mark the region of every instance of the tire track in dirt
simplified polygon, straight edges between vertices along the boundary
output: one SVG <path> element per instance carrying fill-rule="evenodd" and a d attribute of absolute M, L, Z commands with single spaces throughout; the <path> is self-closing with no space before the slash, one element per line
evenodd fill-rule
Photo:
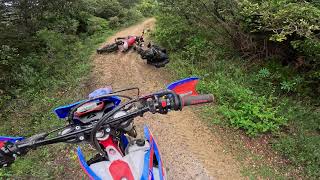
<path fill-rule="evenodd" d="M 236 160 L 230 155 L 224 153 L 223 144 L 220 138 L 213 134 L 203 121 L 202 122 L 190 108 L 186 108 L 181 112 L 172 112 L 167 115 L 157 115 L 147 114 L 142 118 L 136 119 L 137 130 L 141 131 L 143 124 L 147 124 L 150 128 L 154 136 L 158 143 L 167 172 L 168 179 L 175 179 L 179 180 L 188 179 L 242 179 L 240 172 L 240 166 Z M 111 86 L 115 89 L 130 87 L 139 87 L 142 94 L 156 91 L 164 88 L 166 84 L 170 83 L 166 78 L 166 71 L 146 64 L 135 52 L 129 52 L 125 54 L 121 53 L 95 55 L 93 58 L 93 66 L 91 88 L 98 88 L 107 86 Z M 106 41 L 106 43 L 113 42 L 116 37 L 122 37 L 130 35 L 141 35 L 142 30 L 148 28 L 152 29 L 156 19 L 150 18 L 139 24 L 132 26 L 117 33 Z"/>

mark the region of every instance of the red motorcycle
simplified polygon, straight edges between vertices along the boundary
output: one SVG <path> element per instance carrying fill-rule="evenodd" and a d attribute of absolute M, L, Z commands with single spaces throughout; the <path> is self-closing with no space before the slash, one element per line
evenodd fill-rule
<path fill-rule="evenodd" d="M 116 38 L 114 43 L 110 44 L 108 44 L 102 47 L 103 48 L 98 48 L 97 51 L 98 54 L 115 52 L 116 51 L 120 50 L 123 52 L 129 51 L 128 50 L 136 45 L 138 46 L 142 46 L 143 41 L 144 43 L 143 35 L 144 37 L 144 33 L 143 31 L 142 36 L 136 36 L 120 37 Z"/>

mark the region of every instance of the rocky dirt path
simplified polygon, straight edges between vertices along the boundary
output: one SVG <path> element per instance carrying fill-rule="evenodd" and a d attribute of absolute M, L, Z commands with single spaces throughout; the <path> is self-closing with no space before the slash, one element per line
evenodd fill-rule
<path fill-rule="evenodd" d="M 202 122 L 190 108 L 186 108 L 181 112 L 172 112 L 167 115 L 158 115 L 146 114 L 145 117 L 138 119 L 135 122 L 140 130 L 143 124 L 147 124 L 150 128 L 158 143 L 167 172 L 168 179 L 180 180 L 193 179 L 242 179 L 238 162 L 232 156 L 225 153 L 220 139 L 210 131 L 206 124 Z M 103 87 L 111 85 L 114 89 L 118 89 L 128 87 L 140 87 L 142 94 L 156 91 L 165 87 L 170 81 L 165 74 L 167 74 L 166 70 L 147 65 L 145 61 L 141 60 L 135 52 L 128 52 L 127 54 L 121 53 L 95 55 L 93 58 L 92 87 L 97 88 Z M 155 23 L 155 19 L 151 18 L 139 24 L 130 27 L 119 32 L 105 42 L 110 43 L 117 37 L 132 35 L 141 35 L 142 30 L 148 28 L 152 29 Z"/>

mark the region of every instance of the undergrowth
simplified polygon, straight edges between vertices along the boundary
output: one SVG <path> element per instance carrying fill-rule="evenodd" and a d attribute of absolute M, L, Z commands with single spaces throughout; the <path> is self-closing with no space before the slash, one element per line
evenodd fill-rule
<path fill-rule="evenodd" d="M 290 160 L 288 166 L 293 165 L 298 169 L 303 169 L 301 175 L 310 178 L 319 178 L 320 140 L 319 132 L 320 128 L 320 114 L 315 105 L 308 99 L 294 96 L 295 89 L 301 80 L 290 68 L 284 67 L 275 59 L 254 63 L 240 57 L 237 52 L 233 50 L 232 42 L 228 40 L 227 35 L 214 33 L 222 31 L 211 31 L 207 29 L 189 27 L 191 26 L 183 18 L 167 15 L 158 17 L 156 29 L 154 36 L 156 40 L 169 49 L 171 61 L 169 65 L 170 71 L 174 73 L 177 78 L 183 78 L 191 76 L 197 76 L 201 78 L 199 89 L 202 93 L 211 93 L 215 95 L 216 101 L 216 105 L 214 109 L 206 110 L 206 114 L 212 119 L 212 123 L 225 126 L 230 126 L 241 129 L 253 138 L 262 134 L 272 134 L 272 146 L 286 158 Z"/>

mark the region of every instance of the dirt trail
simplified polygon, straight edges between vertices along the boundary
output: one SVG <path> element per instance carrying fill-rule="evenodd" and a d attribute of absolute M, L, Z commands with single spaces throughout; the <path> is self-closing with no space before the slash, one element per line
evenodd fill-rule
<path fill-rule="evenodd" d="M 167 172 L 168 179 L 182 180 L 189 179 L 242 179 L 239 169 L 239 165 L 235 159 L 230 155 L 226 154 L 221 146 L 223 142 L 211 132 L 209 128 L 200 120 L 190 108 L 185 108 L 184 112 L 172 112 L 167 115 L 157 115 L 147 114 L 142 118 L 134 121 L 140 130 L 143 124 L 147 124 L 150 128 L 158 143 Z M 140 87 L 142 94 L 156 91 L 164 88 L 166 84 L 170 83 L 163 75 L 167 73 L 164 69 L 158 69 L 152 66 L 147 65 L 145 61 L 141 60 L 137 54 L 133 52 L 125 54 L 121 53 L 109 54 L 95 55 L 93 60 L 94 66 L 92 74 L 93 78 L 92 87 L 97 88 L 104 87 L 110 85 L 115 89 L 130 87 Z M 108 39 L 106 43 L 112 42 L 117 37 L 123 37 L 129 35 L 141 35 L 142 30 L 146 28 L 153 28 L 156 19 L 150 18 L 141 23 L 123 30 Z"/>

